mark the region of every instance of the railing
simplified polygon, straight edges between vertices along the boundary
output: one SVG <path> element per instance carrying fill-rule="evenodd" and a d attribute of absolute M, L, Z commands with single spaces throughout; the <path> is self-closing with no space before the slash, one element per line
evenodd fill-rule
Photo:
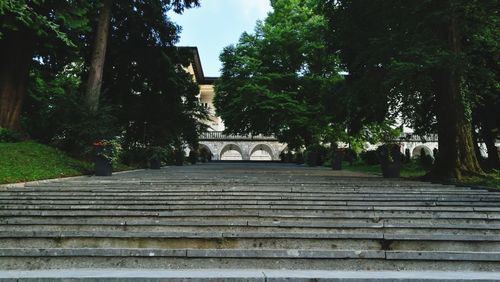
<path fill-rule="evenodd" d="M 436 134 L 431 134 L 423 136 L 422 137 L 414 134 L 406 133 L 402 133 L 399 137 L 399 138 L 393 141 L 408 142 L 438 142 L 438 135 Z"/>
<path fill-rule="evenodd" d="M 242 141 L 278 141 L 276 140 L 278 139 L 273 136 L 255 135 L 240 135 L 228 134 L 224 134 L 223 131 L 209 131 L 202 133 L 199 139 L 203 141 L 210 140 L 228 140 L 237 141 L 235 140 Z"/>
<path fill-rule="evenodd" d="M 201 134 L 199 138 L 201 140 L 226 140 L 253 141 L 251 140 L 258 141 L 278 141 L 274 136 L 254 135 L 244 135 L 224 134 L 223 131 L 208 131 Z M 403 133 L 397 138 L 393 141 L 402 142 L 437 142 L 438 138 L 437 134 L 432 134 L 421 137 L 413 134 Z"/>

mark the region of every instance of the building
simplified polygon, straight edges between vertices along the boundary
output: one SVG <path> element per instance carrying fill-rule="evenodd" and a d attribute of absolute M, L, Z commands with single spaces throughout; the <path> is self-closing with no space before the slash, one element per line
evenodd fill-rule
<path fill-rule="evenodd" d="M 286 144 L 280 143 L 275 137 L 258 135 L 257 136 L 247 135 L 228 135 L 223 133 L 225 127 L 222 119 L 216 115 L 215 108 L 213 104 L 214 94 L 214 82 L 218 79 L 215 77 L 205 77 L 197 47 L 185 47 L 190 49 L 193 55 L 192 63 L 188 66 L 187 71 L 192 74 L 194 79 L 200 86 L 200 92 L 199 97 L 200 103 L 208 109 L 209 113 L 209 119 L 207 123 L 209 130 L 200 136 L 200 147 L 211 152 L 213 160 L 241 160 L 264 161 L 275 161 L 280 160 L 280 153 L 287 148 Z"/>

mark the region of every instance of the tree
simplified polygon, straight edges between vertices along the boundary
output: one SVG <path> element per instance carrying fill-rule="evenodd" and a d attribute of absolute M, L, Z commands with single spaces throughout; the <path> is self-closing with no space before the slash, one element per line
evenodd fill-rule
<path fill-rule="evenodd" d="M 219 115 L 224 119 L 227 132 L 246 134 L 274 134 L 282 141 L 287 142 L 290 148 L 297 148 L 319 142 L 331 120 L 325 113 L 325 102 L 332 86 L 342 78 L 337 72 L 336 56 L 328 53 L 325 47 L 326 20 L 315 12 L 319 2 L 314 0 L 300 1 L 271 0 L 273 10 L 263 23 L 257 23 L 254 34 L 243 33 L 238 44 L 226 47 L 220 56 L 223 66 L 221 78 L 216 82 L 215 106 Z"/>
<path fill-rule="evenodd" d="M 109 28 L 113 5 L 113 0 L 102 0 L 102 5 L 100 9 L 99 16 L 95 33 L 95 40 L 93 45 L 93 49 L 88 78 L 86 92 L 86 101 L 90 111 L 96 111 L 98 107 L 100 94 L 101 90 L 102 78 L 108 39 L 109 35 Z M 157 3 L 152 2 L 148 4 L 142 3 L 136 3 L 135 5 L 148 7 L 149 9 L 154 10 L 166 11 L 172 8 L 177 13 L 182 13 L 184 9 L 194 6 L 199 6 L 199 0 L 162 0 Z M 129 7 L 134 7 L 135 4 L 128 4 Z M 121 7 L 125 7 L 128 5 L 121 5 Z"/>
<path fill-rule="evenodd" d="M 106 91 L 106 99 L 110 104 L 118 106 L 118 123 L 123 127 L 125 146 L 170 145 L 186 142 L 192 145 L 197 143 L 198 134 L 202 129 L 200 121 L 206 118 L 205 111 L 198 101 L 199 88 L 192 78 L 184 69 L 189 64 L 192 50 L 174 47 L 178 39 L 179 27 L 165 16 L 168 11 L 174 7 L 167 5 L 154 5 L 150 2 L 124 1 L 114 2 L 112 29 L 109 35 L 108 49 L 103 71 L 104 75 L 103 87 Z M 160 1 L 156 4 L 164 3 Z"/>
<path fill-rule="evenodd" d="M 27 87 L 33 57 L 42 50 L 55 49 L 62 45 L 67 46 L 75 46 L 68 36 L 68 32 L 78 33 L 88 28 L 88 22 L 85 17 L 88 7 L 87 1 L 19 1 L 7 0 L 0 3 L 0 59 L 1 63 L 0 68 L 0 127 L 18 130 L 20 129 L 20 116 Z"/>
<path fill-rule="evenodd" d="M 488 1 L 404 1 L 400 0 L 378 1 L 328 1 L 325 7 L 327 16 L 330 20 L 332 49 L 339 52 L 349 74 L 350 88 L 359 91 L 360 96 L 372 97 L 374 102 L 363 108 L 369 112 L 403 118 L 404 122 L 414 127 L 422 134 L 436 130 L 439 137 L 439 158 L 432 175 L 436 177 L 454 177 L 459 178 L 464 174 L 482 174 L 473 146 L 471 120 L 474 97 L 469 84 L 472 80 L 474 62 L 469 55 L 477 51 L 466 43 L 486 35 L 490 41 L 499 41 L 492 34 L 484 31 L 498 29 L 495 25 L 493 3 Z"/>
<path fill-rule="evenodd" d="M 102 6 L 100 10 L 97 26 L 89 72 L 86 93 L 86 102 L 90 111 L 97 111 L 98 107 L 102 81 L 102 77 L 109 31 L 112 5 L 112 0 L 103 0 Z"/>

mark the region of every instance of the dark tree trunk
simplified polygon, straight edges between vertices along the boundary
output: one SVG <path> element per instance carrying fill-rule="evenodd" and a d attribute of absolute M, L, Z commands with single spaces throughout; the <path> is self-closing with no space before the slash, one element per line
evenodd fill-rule
<path fill-rule="evenodd" d="M 101 89 L 106 50 L 111 16 L 112 0 L 103 0 L 103 6 L 101 7 L 97 26 L 89 73 L 86 92 L 86 101 L 90 111 L 97 111 L 98 108 Z"/>
<path fill-rule="evenodd" d="M 433 172 L 433 177 L 444 178 L 456 178 L 460 179 L 464 175 L 473 174 L 485 174 L 480 166 L 474 150 L 471 122 L 466 113 L 466 105 L 462 93 L 462 72 L 456 65 L 450 65 L 437 71 L 434 79 L 437 104 L 437 117 L 439 145 L 439 155 L 437 163 Z M 451 21 L 446 32 L 447 36 L 447 40 L 451 53 L 458 55 L 461 51 L 461 38 L 456 17 L 452 17 Z"/>
<path fill-rule="evenodd" d="M 0 127 L 15 130 L 20 130 L 20 116 L 29 78 L 29 72 L 32 60 L 34 49 L 34 36 L 31 31 L 24 29 L 19 29 L 21 30 L 5 32 L 3 37 L 0 41 Z"/>

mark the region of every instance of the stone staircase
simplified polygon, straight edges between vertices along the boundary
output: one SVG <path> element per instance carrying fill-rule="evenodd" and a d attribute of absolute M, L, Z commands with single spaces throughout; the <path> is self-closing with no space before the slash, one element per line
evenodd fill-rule
<path fill-rule="evenodd" d="M 109 178 L 85 177 L 62 181 L 34 183 L 0 188 L 0 270 L 0 279 L 44 277 L 50 280 L 58 278 L 133 277 L 142 280 L 157 278 L 189 278 L 238 279 L 260 281 L 278 279 L 331 279 L 342 277 L 356 280 L 361 278 L 442 280 L 458 278 L 452 275 L 429 276 L 429 271 L 461 272 L 463 280 L 483 279 L 490 282 L 500 278 L 500 194 L 485 190 L 426 183 L 366 177 L 292 165 L 272 164 L 225 164 L 170 167 L 155 171 L 146 170 L 116 175 Z M 155 269 L 142 278 L 125 273 L 140 273 L 145 269 Z M 52 272 L 46 269 L 59 269 L 60 277 Z"/>

